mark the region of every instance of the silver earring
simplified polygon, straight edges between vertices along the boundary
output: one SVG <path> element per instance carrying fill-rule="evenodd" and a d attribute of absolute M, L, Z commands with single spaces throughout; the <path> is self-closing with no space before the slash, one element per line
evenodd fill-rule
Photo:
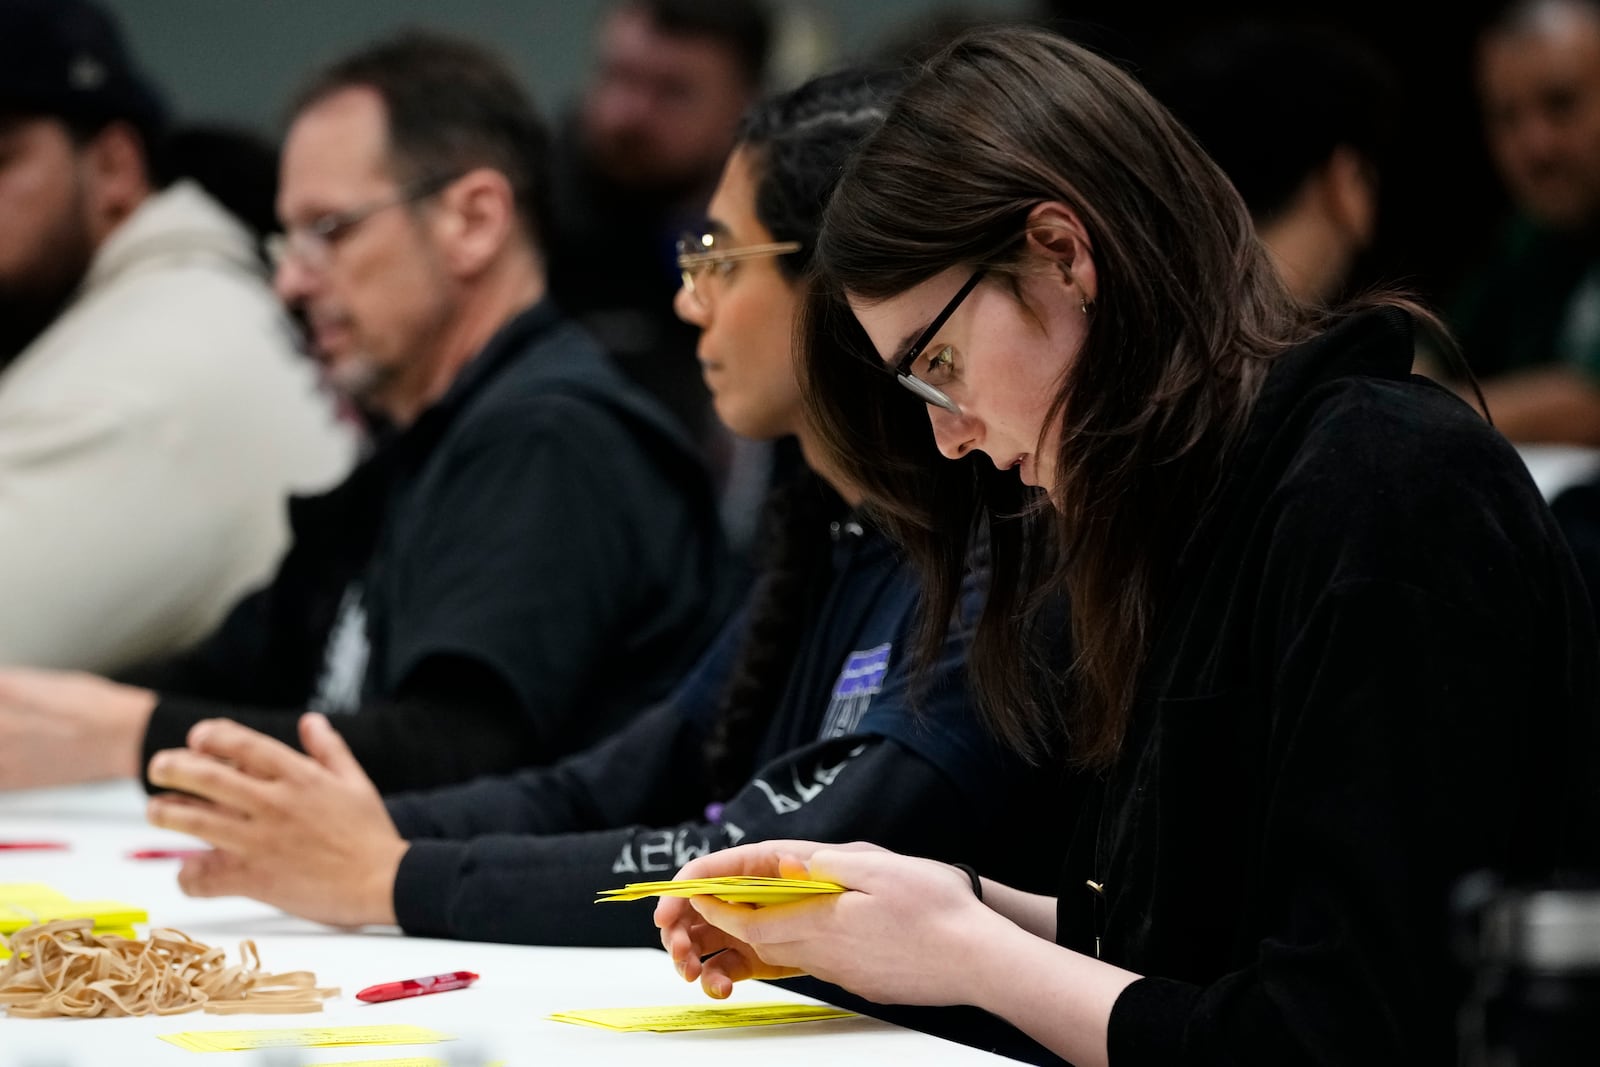
<path fill-rule="evenodd" d="M 1080 308 L 1085 317 L 1089 316 L 1093 309 L 1093 302 L 1089 300 L 1085 292 L 1080 287 Z M 1075 284 L 1069 269 L 1064 265 L 1060 265 L 1065 281 L 1070 285 Z"/>

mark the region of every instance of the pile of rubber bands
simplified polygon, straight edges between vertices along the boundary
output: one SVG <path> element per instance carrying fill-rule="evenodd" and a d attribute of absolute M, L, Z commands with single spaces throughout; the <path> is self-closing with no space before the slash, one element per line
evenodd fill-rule
<path fill-rule="evenodd" d="M 146 940 L 94 935 L 92 919 L 58 921 L 24 928 L 7 939 L 13 957 L 0 968 L 0 1003 L 11 1017 L 172 1015 L 197 1010 L 218 1014 L 251 1013 L 291 1013 L 321 1011 L 324 998 L 338 995 L 338 988 L 318 988 L 312 971 L 262 974 L 254 942 L 247 940 L 240 944 L 240 963 L 228 965 L 224 949 L 210 947 L 176 930 L 153 928 Z"/>

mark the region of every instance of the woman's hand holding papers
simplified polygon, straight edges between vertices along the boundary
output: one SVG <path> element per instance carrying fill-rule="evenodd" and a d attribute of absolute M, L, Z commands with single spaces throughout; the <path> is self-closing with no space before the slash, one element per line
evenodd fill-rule
<path fill-rule="evenodd" d="M 153 797 L 147 810 L 151 824 L 201 837 L 216 850 L 186 859 L 178 877 L 181 888 L 191 896 L 246 895 L 317 921 L 343 926 L 395 922 L 392 898 L 395 875 L 408 844 L 396 832 L 377 790 L 326 717 L 311 712 L 299 721 L 304 755 L 276 740 L 228 720 L 205 720 L 191 729 L 187 748 L 159 752 L 150 760 L 149 777 L 154 785 L 182 792 Z"/>
<path fill-rule="evenodd" d="M 750 945 L 703 918 L 693 905 L 694 898 L 661 897 L 654 914 L 655 925 L 660 928 L 662 941 L 681 975 L 688 981 L 699 979 L 706 994 L 719 999 L 729 996 L 734 982 L 749 978 L 782 978 L 806 973 L 801 969 L 767 965 Z M 677 879 L 719 876 L 806 877 L 804 859 L 823 846 L 801 841 L 774 840 L 715 852 L 687 864 L 678 872 Z M 714 959 L 701 960 L 715 953 Z"/>
<path fill-rule="evenodd" d="M 879 1002 L 940 1005 L 973 1001 L 973 991 L 964 988 L 966 971 L 948 962 L 977 955 L 999 927 L 1016 928 L 976 899 L 967 876 L 949 864 L 903 856 L 867 844 L 833 845 L 772 840 L 719 851 L 691 862 L 679 872 L 680 879 L 730 875 L 759 875 L 826 880 L 847 886 L 849 892 L 763 908 L 724 903 L 711 897 L 663 898 L 654 913 L 664 944 L 685 980 L 699 980 L 707 995 L 724 999 L 738 980 L 811 974 Z"/>

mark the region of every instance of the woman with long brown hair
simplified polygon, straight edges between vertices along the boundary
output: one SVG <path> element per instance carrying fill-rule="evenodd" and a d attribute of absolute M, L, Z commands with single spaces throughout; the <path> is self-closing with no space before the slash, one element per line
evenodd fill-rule
<path fill-rule="evenodd" d="M 949 616 L 972 539 L 990 538 L 994 577 L 970 663 L 991 726 L 1021 751 L 1079 767 L 1079 795 L 1054 834 L 1065 859 L 1057 898 L 1032 895 L 937 864 L 868 847 L 768 841 L 692 862 L 682 874 L 805 874 L 847 886 L 839 896 L 757 911 L 704 898 L 662 902 L 656 918 L 680 971 L 720 997 L 740 978 L 811 973 L 875 1000 L 985 1007 L 1077 1064 L 1450 1062 L 1459 982 L 1447 949 L 1447 897 L 1456 879 L 1481 867 L 1532 880 L 1590 861 L 1600 833 L 1593 782 L 1600 646 L 1568 553 L 1515 453 L 1473 409 L 1410 373 L 1413 326 L 1432 317 L 1397 297 L 1327 314 L 1297 302 L 1277 277 L 1236 193 L 1185 132 L 1127 75 L 1066 41 L 1038 31 L 995 30 L 964 37 L 919 72 L 847 169 L 825 216 L 804 332 L 806 396 L 829 462 L 859 487 L 925 572 L 927 641 Z M 1068 635 L 1049 622 L 1063 593 L 1070 604 Z"/>

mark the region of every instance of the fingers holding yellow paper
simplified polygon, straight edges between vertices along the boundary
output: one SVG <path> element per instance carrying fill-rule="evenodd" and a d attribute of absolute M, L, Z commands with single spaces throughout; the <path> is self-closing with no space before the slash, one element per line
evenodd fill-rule
<path fill-rule="evenodd" d="M 725 902 L 763 906 L 798 901 L 812 896 L 845 892 L 845 887 L 836 883 L 795 877 L 722 876 L 707 878 L 632 883 L 619 889 L 601 891 L 597 903 L 633 900 L 651 896 L 691 898 L 701 896 L 711 896 Z"/>

